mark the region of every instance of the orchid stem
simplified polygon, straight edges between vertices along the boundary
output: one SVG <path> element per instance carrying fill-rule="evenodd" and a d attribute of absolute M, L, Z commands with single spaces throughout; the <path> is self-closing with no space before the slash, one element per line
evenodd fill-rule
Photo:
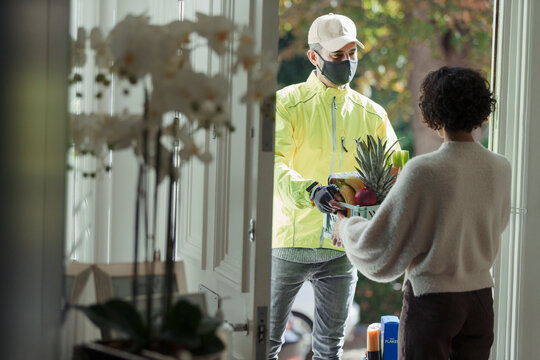
<path fill-rule="evenodd" d="M 149 155 L 148 151 L 149 143 L 148 139 L 149 135 L 149 129 L 146 127 L 143 133 L 143 148 L 144 170 L 144 209 L 145 231 L 145 251 L 146 273 L 146 318 L 149 331 L 152 332 L 152 304 L 153 282 L 153 266 L 154 262 L 153 257 L 154 257 L 153 250 L 149 257 L 150 250 L 149 237 L 149 223 L 148 225 L 149 217 L 147 191 L 149 187 L 149 178 L 148 165 Z M 147 88 L 145 86 L 144 119 L 147 125 L 149 121 L 148 116 L 148 108 L 149 104 Z"/>
<path fill-rule="evenodd" d="M 138 294 L 138 285 L 137 281 L 138 275 L 138 263 L 139 241 L 139 229 L 140 205 L 142 189 L 143 165 L 144 164 L 140 164 L 139 166 L 137 188 L 137 193 L 135 213 L 135 232 L 134 253 L 133 272 L 132 293 L 132 297 L 133 305 L 136 306 L 136 298 Z"/>
<path fill-rule="evenodd" d="M 169 159 L 169 178 L 168 203 L 168 214 L 167 218 L 168 220 L 167 235 L 165 279 L 165 293 L 163 311 L 164 320 L 171 307 L 173 291 L 173 279 L 174 253 L 173 251 L 175 243 L 175 220 L 173 217 L 173 206 L 174 190 L 176 185 L 176 181 L 172 170 L 174 169 L 174 152 Z"/>

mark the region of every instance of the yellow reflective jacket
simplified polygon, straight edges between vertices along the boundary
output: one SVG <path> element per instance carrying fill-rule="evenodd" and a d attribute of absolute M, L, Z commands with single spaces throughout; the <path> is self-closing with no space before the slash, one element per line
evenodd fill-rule
<path fill-rule="evenodd" d="M 277 92 L 276 101 L 275 154 L 274 181 L 273 228 L 273 248 L 287 247 L 344 249 L 332 246 L 331 240 L 322 236 L 323 215 L 311 202 L 306 188 L 316 180 L 325 186 L 330 173 L 355 171 L 355 139 L 364 138 L 367 134 L 388 138 L 388 144 L 392 144 L 396 139 L 395 133 L 383 108 L 366 97 L 351 89 L 348 84 L 344 89 L 326 88 L 313 71 L 306 82 L 286 87 Z"/>

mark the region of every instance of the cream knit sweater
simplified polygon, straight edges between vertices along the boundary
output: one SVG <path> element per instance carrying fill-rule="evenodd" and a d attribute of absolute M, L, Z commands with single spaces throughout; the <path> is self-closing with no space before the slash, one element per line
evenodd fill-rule
<path fill-rule="evenodd" d="M 337 230 L 351 262 L 368 278 L 381 282 L 387 282 L 395 279 L 405 272 L 405 280 L 410 280 L 415 295 L 438 292 L 465 292 L 494 286 L 490 271 L 499 248 L 500 237 L 508 222 L 510 210 L 511 172 L 509 161 L 502 156 L 491 152 L 475 142 L 444 142 L 437 151 L 412 158 L 403 169 L 395 184 L 373 218 L 369 220 L 359 217 L 353 217 L 339 221 Z"/>

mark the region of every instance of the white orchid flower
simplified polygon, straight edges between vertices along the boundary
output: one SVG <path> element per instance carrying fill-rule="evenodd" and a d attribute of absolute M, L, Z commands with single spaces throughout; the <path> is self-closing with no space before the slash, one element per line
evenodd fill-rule
<path fill-rule="evenodd" d="M 209 129 L 213 123 L 213 119 L 220 113 L 220 105 L 214 101 L 209 99 L 205 99 L 201 101 L 196 113 L 194 115 L 197 119 L 200 127 L 207 129 Z"/>
<path fill-rule="evenodd" d="M 179 152 L 180 157 L 183 163 L 188 161 L 194 156 L 198 158 L 201 162 L 206 163 L 210 163 L 213 158 L 211 153 L 207 151 L 205 152 L 201 152 L 199 147 L 194 143 L 190 143 L 187 147 L 185 144 Z"/>
<path fill-rule="evenodd" d="M 186 125 L 180 126 L 179 125 L 178 121 L 174 121 L 163 129 L 162 134 L 164 137 L 171 138 L 173 143 L 181 144 L 181 149 L 179 152 L 180 158 L 184 161 L 189 161 L 193 155 L 197 157 L 204 162 L 210 162 L 212 159 L 212 155 L 208 152 L 201 152 L 199 147 L 194 140 L 192 131 L 190 131 L 190 126 Z"/>
<path fill-rule="evenodd" d="M 200 127 L 207 129 L 211 128 L 212 126 L 219 127 L 228 122 L 229 117 L 230 118 L 228 105 L 230 84 L 228 79 L 219 74 L 212 77 L 206 77 L 206 81 L 200 83 L 196 89 L 191 89 L 193 96 L 191 112 L 189 114 L 190 117 L 197 120 Z"/>
<path fill-rule="evenodd" d="M 215 102 L 220 103 L 227 100 L 229 95 L 230 87 L 230 83 L 228 79 L 224 76 L 220 74 L 215 75 L 211 77 L 205 74 L 202 74 L 201 81 L 197 86 L 193 86 L 191 90 L 195 98 L 199 100 L 199 105 L 201 105 L 204 100 L 211 100 Z"/>
<path fill-rule="evenodd" d="M 173 53 L 167 53 L 165 58 L 164 66 L 167 70 L 166 72 L 162 72 L 162 76 L 169 77 L 173 77 L 176 71 L 180 69 L 191 69 L 190 54 L 191 51 L 188 47 L 191 41 L 190 37 L 194 30 L 194 23 L 187 20 L 175 21 L 163 26 L 164 31 L 169 35 L 164 41 L 166 41 L 165 47 L 169 49 L 173 46 Z"/>
<path fill-rule="evenodd" d="M 95 54 L 95 63 L 98 68 L 103 69 L 108 69 L 112 60 L 111 59 L 111 55 L 108 48 L 107 44 L 103 36 L 101 29 L 95 26 L 90 33 L 90 47 L 94 50 Z"/>
<path fill-rule="evenodd" d="M 231 128 L 230 123 L 230 113 L 228 104 L 230 84 L 228 79 L 221 75 L 210 77 L 203 73 L 198 73 L 191 70 L 179 70 L 174 78 L 170 79 L 163 78 L 158 80 L 154 79 L 154 86 L 152 96 L 150 100 L 150 109 L 152 113 L 163 114 L 172 111 L 182 112 L 192 123 L 197 121 L 198 127 L 208 129 L 213 127 L 217 130 L 224 126 Z"/>
<path fill-rule="evenodd" d="M 260 59 L 260 55 L 255 51 L 255 40 L 250 29 L 246 25 L 241 31 L 239 37 L 239 43 L 236 52 L 237 59 L 233 67 L 233 71 L 236 72 L 241 65 L 246 71 L 250 69 L 257 64 Z"/>
<path fill-rule="evenodd" d="M 277 73 L 277 63 L 268 61 L 263 64 L 259 70 L 254 72 L 251 80 L 248 85 L 247 93 L 241 98 L 241 102 L 246 102 L 261 101 L 266 97 L 273 94 L 277 89 L 276 75 Z"/>
<path fill-rule="evenodd" d="M 71 141 L 73 145 L 79 148 L 83 148 L 88 141 L 90 136 L 89 131 L 90 133 L 90 128 L 87 119 L 83 115 L 77 114 L 70 114 L 70 133 Z"/>
<path fill-rule="evenodd" d="M 164 27 L 157 27 L 156 33 L 160 34 L 156 37 L 153 46 L 152 53 L 156 58 L 153 64 L 154 68 L 150 69 L 153 79 L 161 77 L 169 78 L 173 78 L 179 68 L 179 62 L 184 59 L 179 54 L 179 48 L 177 44 L 176 37 Z"/>
<path fill-rule="evenodd" d="M 174 21 L 166 25 L 165 24 L 165 29 L 175 40 L 176 44 L 178 48 L 183 48 L 190 43 L 190 37 L 191 33 L 195 30 L 195 25 L 192 21 L 184 20 L 182 21 Z"/>
<path fill-rule="evenodd" d="M 108 39 L 110 51 L 114 61 L 114 71 L 118 73 L 121 77 L 126 77 L 133 83 L 144 76 L 151 73 L 166 73 L 169 69 L 164 69 L 162 65 L 171 63 L 171 58 L 176 55 L 176 45 L 169 34 L 160 26 L 150 25 L 148 16 L 136 16 L 128 15 L 125 19 L 117 24 L 111 31 Z"/>
<path fill-rule="evenodd" d="M 118 150 L 128 148 L 132 146 L 144 127 L 141 115 L 131 115 L 125 112 L 123 114 L 111 116 L 106 114 L 94 114 L 96 113 L 71 115 L 71 137 L 73 144 L 81 151 L 91 153 L 100 158 L 109 149 Z"/>
<path fill-rule="evenodd" d="M 141 78 L 146 77 L 151 80 L 147 115 L 143 122 L 142 115 L 130 115 L 126 113 L 112 116 L 101 114 L 79 114 L 72 118 L 72 138 L 75 145 L 81 150 L 100 156 L 109 149 L 123 149 L 133 146 L 136 153 L 142 152 L 141 135 L 146 129 L 152 141 L 156 141 L 157 131 L 161 127 L 161 147 L 165 144 L 180 144 L 179 157 L 185 161 L 195 157 L 204 162 L 210 162 L 213 156 L 199 147 L 194 139 L 194 131 L 213 130 L 219 135 L 222 128 L 232 130 L 230 109 L 231 79 L 223 75 L 211 76 L 193 71 L 190 54 L 191 34 L 195 32 L 208 40 L 208 47 L 218 54 L 224 54 L 233 35 L 237 34 L 238 44 L 235 50 L 236 59 L 232 67 L 233 71 L 245 70 L 249 72 L 247 93 L 240 101 L 245 102 L 259 101 L 276 91 L 277 64 L 273 61 L 259 67 L 261 56 L 255 51 L 256 45 L 251 31 L 246 25 L 237 33 L 235 24 L 224 16 L 213 16 L 197 13 L 197 21 L 174 21 L 165 25 L 150 25 L 148 16 L 135 16 L 129 15 L 112 29 L 106 38 L 99 28 L 93 28 L 90 34 L 90 47 L 94 51 L 96 66 L 100 69 L 107 69 L 119 75 L 121 82 L 129 81 L 126 91 Z M 86 32 L 80 28 L 72 47 L 72 66 L 82 66 L 86 60 Z M 163 115 L 173 111 L 181 113 L 187 121 L 183 127 L 179 128 L 178 122 L 168 123 Z M 170 164 L 159 164 L 160 179 L 170 171 Z M 161 159 L 167 159 L 174 149 L 163 149 Z M 150 159 L 157 145 L 149 145 Z M 172 137 L 174 141 L 168 141 L 166 137 Z M 106 85 L 107 81 L 96 79 Z"/>
<path fill-rule="evenodd" d="M 199 12 L 196 14 L 198 20 L 195 24 L 195 29 L 199 34 L 207 39 L 209 45 L 216 53 L 220 55 L 224 54 L 227 50 L 226 44 L 235 28 L 235 24 L 230 20 L 224 16 L 209 16 Z"/>
<path fill-rule="evenodd" d="M 141 115 L 131 115 L 125 112 L 124 114 L 115 116 L 108 116 L 101 118 L 101 123 L 98 124 L 98 136 L 102 137 L 104 142 L 106 143 L 109 149 L 118 150 L 125 149 L 133 146 L 137 138 L 144 128 L 143 120 Z"/>
<path fill-rule="evenodd" d="M 197 106 L 192 104 L 198 100 L 195 91 L 196 88 L 209 81 L 207 76 L 201 73 L 197 73 L 188 69 L 183 69 L 176 72 L 174 78 L 153 78 L 153 90 L 150 101 L 150 107 L 151 111 L 161 114 L 171 111 L 176 111 L 189 115 L 193 110 L 193 108 Z"/>
<path fill-rule="evenodd" d="M 98 124 L 104 115 L 100 114 L 95 114 L 72 114 L 70 120 L 70 132 L 72 144 L 80 151 L 90 153 L 97 157 L 101 157 L 106 149 L 106 143 L 104 138 L 99 135 L 99 128 Z"/>
<path fill-rule="evenodd" d="M 182 163 L 190 160 L 194 156 L 204 163 L 208 163 L 212 160 L 212 156 L 210 152 L 206 151 L 202 152 L 199 146 L 195 142 L 193 135 L 190 131 L 188 126 L 184 125 L 178 129 L 177 134 L 178 139 L 182 145 L 179 153 Z"/>
<path fill-rule="evenodd" d="M 76 67 L 81 67 L 85 65 L 86 61 L 86 31 L 83 27 L 79 27 L 77 32 L 77 36 L 76 40 L 71 39 L 71 68 Z"/>

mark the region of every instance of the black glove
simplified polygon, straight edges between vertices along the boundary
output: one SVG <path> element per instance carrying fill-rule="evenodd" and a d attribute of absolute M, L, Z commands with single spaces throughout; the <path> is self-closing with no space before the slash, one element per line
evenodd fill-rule
<path fill-rule="evenodd" d="M 321 212 L 326 213 L 332 213 L 332 209 L 329 203 L 331 199 L 334 200 L 334 195 L 340 191 L 337 186 L 333 184 L 326 186 L 318 186 L 313 189 L 310 194 L 310 198 L 314 204 Z"/>

